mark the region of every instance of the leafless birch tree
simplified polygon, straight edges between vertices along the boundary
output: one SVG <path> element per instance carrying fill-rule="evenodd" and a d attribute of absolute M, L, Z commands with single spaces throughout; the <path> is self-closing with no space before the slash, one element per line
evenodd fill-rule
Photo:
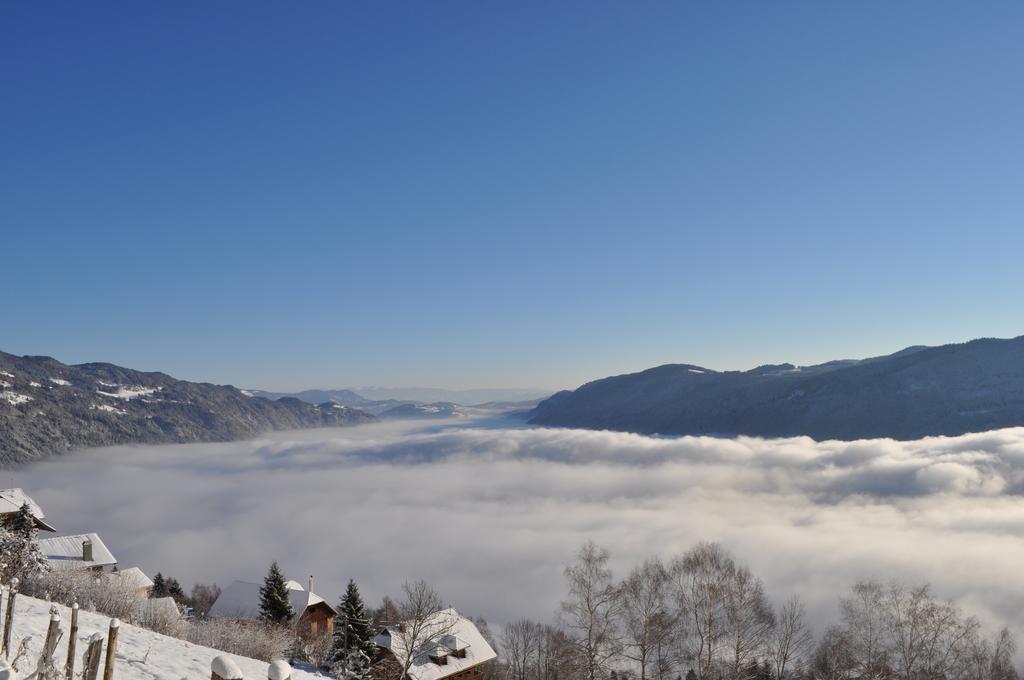
<path fill-rule="evenodd" d="M 672 561 L 669 568 L 672 579 L 673 592 L 688 639 L 688 655 L 696 665 L 695 671 L 701 680 L 710 680 L 721 642 L 726 632 L 726 606 L 728 589 L 736 569 L 734 560 L 723 547 L 715 543 L 702 542 L 682 556 Z"/>
<path fill-rule="evenodd" d="M 616 626 L 618 611 L 617 594 L 608 565 L 609 552 L 588 541 L 581 549 L 574 563 L 565 568 L 565 575 L 569 585 L 568 599 L 562 602 L 561 609 L 566 624 L 576 643 L 580 658 L 580 675 L 587 680 L 597 680 L 608 670 L 612 661 L 619 652 L 619 641 Z"/>
<path fill-rule="evenodd" d="M 776 680 L 786 680 L 789 673 L 800 673 L 803 669 L 813 641 L 812 635 L 805 622 L 805 607 L 797 595 L 787 601 L 779 611 L 769 648 L 769 656 Z"/>
<path fill-rule="evenodd" d="M 521 619 L 505 625 L 501 638 L 502 642 L 501 651 L 508 670 L 508 677 L 512 680 L 527 680 L 530 668 L 534 663 L 539 652 L 540 640 L 542 633 L 542 626 L 528 619 Z"/>
<path fill-rule="evenodd" d="M 398 620 L 391 630 L 393 651 L 400 647 L 402 654 L 396 656 L 401 668 L 400 678 L 408 677 L 409 669 L 417 662 L 424 659 L 440 639 L 452 631 L 456 623 L 456 618 L 444 615 L 444 605 L 436 591 L 424 581 L 420 580 L 403 584 L 403 598 L 397 605 Z"/>
<path fill-rule="evenodd" d="M 666 645 L 674 630 L 675 614 L 669 603 L 671 579 L 667 570 L 659 559 L 651 559 L 634 568 L 618 587 L 618 596 L 624 631 L 624 656 L 638 664 L 640 680 L 648 680 L 649 670 L 654 664 L 658 650 Z"/>

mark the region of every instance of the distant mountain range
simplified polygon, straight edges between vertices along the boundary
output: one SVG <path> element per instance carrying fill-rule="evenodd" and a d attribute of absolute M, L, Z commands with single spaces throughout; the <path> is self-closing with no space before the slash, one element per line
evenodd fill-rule
<path fill-rule="evenodd" d="M 813 366 L 767 365 L 747 371 L 716 371 L 689 364 L 672 364 L 590 382 L 573 391 L 560 392 L 538 404 L 529 421 L 534 424 L 672 435 L 750 435 L 770 437 L 806 435 L 819 440 L 882 437 L 913 439 L 931 435 L 956 435 L 1024 424 L 1024 336 L 1012 339 L 984 339 L 936 347 L 911 347 L 891 355 L 861 360 L 841 360 Z"/>
<path fill-rule="evenodd" d="M 329 400 L 314 405 L 293 397 L 270 400 L 233 387 L 177 380 L 163 373 L 141 372 L 103 363 L 67 365 L 49 357 L 35 356 L 22 357 L 0 352 L 0 463 L 24 462 L 66 452 L 74 448 L 129 443 L 160 443 L 238 440 L 273 430 L 350 425 L 377 421 L 376 417 L 364 411 Z"/>
<path fill-rule="evenodd" d="M 550 393 L 533 390 L 502 389 L 448 390 L 433 388 L 341 388 L 337 389 L 317 389 L 291 393 L 273 392 L 258 390 L 244 390 L 250 394 L 270 399 L 292 397 L 311 403 L 331 402 L 352 407 L 383 418 L 436 418 L 475 414 L 480 411 L 529 411 Z M 411 395 L 427 398 L 442 396 L 450 398 L 437 400 L 415 399 Z M 369 398 L 362 390 L 378 397 L 388 394 L 387 398 Z M 458 397 L 458 401 L 449 397 Z"/>

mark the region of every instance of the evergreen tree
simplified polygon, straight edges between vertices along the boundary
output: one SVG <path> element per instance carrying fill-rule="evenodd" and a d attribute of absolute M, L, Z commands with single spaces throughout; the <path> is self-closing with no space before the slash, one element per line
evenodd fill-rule
<path fill-rule="evenodd" d="M 34 541 L 37 537 L 37 531 L 34 518 L 27 503 L 23 503 L 9 524 L 10 531 L 15 534 L 23 538 Z"/>
<path fill-rule="evenodd" d="M 168 577 L 166 582 L 167 586 L 167 594 L 180 604 L 185 602 L 187 598 L 180 584 L 176 578 Z"/>
<path fill-rule="evenodd" d="M 150 589 L 150 598 L 160 598 L 168 596 L 168 588 L 164 576 L 158 571 L 153 580 L 153 584 Z"/>
<path fill-rule="evenodd" d="M 369 619 L 359 592 L 354 580 L 350 580 L 334 619 L 334 630 L 331 650 L 327 657 L 327 663 L 331 670 L 332 676 L 341 680 L 367 680 L 370 676 L 370 668 L 376 649 L 374 642 L 375 630 Z"/>
<path fill-rule="evenodd" d="M 24 503 L 5 528 L 0 529 L 0 562 L 3 566 L 0 576 L 6 584 L 15 576 L 23 582 L 50 570 L 49 563 L 37 544 L 37 531 L 34 518 L 27 503 Z"/>
<path fill-rule="evenodd" d="M 275 560 L 271 565 L 260 591 L 260 618 L 263 622 L 278 624 L 288 624 L 294 615 L 289 599 L 289 595 L 285 580 Z"/>

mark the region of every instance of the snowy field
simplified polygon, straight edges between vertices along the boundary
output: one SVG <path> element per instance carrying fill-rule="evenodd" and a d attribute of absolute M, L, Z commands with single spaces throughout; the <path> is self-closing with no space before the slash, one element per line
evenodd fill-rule
<path fill-rule="evenodd" d="M 169 680 L 209 678 L 212 659 L 224 653 L 121 623 L 116 656 L 117 662 L 115 676 L 121 680 Z M 15 625 L 12 635 L 12 648 L 17 651 L 23 638 L 31 636 L 26 657 L 18 664 L 20 677 L 26 677 L 34 670 L 45 639 L 51 603 L 21 595 L 17 597 Z M 82 669 L 82 656 L 93 633 L 102 633 L 104 637 L 104 655 L 109 621 L 108 617 L 85 611 L 79 613 L 79 632 L 76 645 L 76 670 Z M 232 655 L 226 655 L 235 661 L 247 680 L 265 680 L 267 676 L 267 663 Z M 70 609 L 58 605 L 64 635 L 58 645 L 55 657 L 62 669 L 67 654 L 67 634 L 70 624 Z M 293 680 L 302 680 L 322 677 L 298 670 L 293 670 Z"/>
<path fill-rule="evenodd" d="M 372 606 L 386 593 L 397 594 L 406 579 L 425 578 L 458 610 L 499 624 L 522 615 L 550 621 L 564 592 L 562 567 L 588 538 L 610 548 L 617 573 L 654 553 L 668 557 L 704 539 L 721 541 L 761 575 L 776 602 L 799 590 L 817 622 L 836 618 L 838 596 L 856 579 L 870 577 L 932 583 L 938 595 L 954 599 L 988 624 L 1008 623 L 1024 633 L 1024 502 L 1024 429 L 911 442 L 875 441 L 817 443 L 804 438 L 778 440 L 691 438 L 663 439 L 615 433 L 499 426 L 462 419 L 438 423 L 408 422 L 279 434 L 253 441 L 227 444 L 107 448 L 87 451 L 15 471 L 14 482 L 32 494 L 61 532 L 98 531 L 122 565 L 173 575 L 186 583 L 261 579 L 271 559 L 278 559 L 290 578 L 316 577 L 316 591 L 334 602 L 349 578 L 355 578 Z"/>

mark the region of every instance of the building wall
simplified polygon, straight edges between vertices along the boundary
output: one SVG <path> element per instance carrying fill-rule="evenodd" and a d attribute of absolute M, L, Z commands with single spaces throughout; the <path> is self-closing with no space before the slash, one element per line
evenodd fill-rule
<path fill-rule="evenodd" d="M 308 609 L 304 612 L 298 623 L 298 627 L 301 634 L 314 636 L 324 634 L 331 634 L 333 631 L 333 615 L 327 606 L 317 606 Z"/>

